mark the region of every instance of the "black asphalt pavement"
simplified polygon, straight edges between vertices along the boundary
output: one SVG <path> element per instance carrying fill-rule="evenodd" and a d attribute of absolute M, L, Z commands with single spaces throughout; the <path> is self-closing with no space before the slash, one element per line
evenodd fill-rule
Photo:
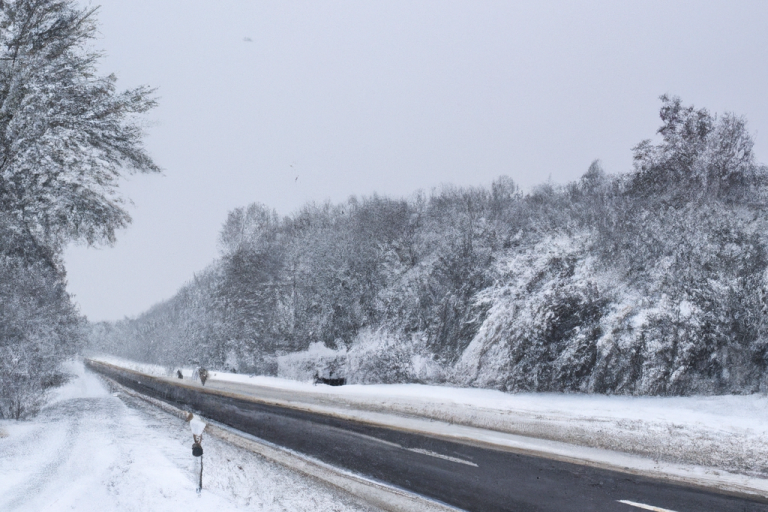
<path fill-rule="evenodd" d="M 95 362 L 87 362 L 90 368 L 138 392 L 195 412 L 270 442 L 305 454 L 327 463 L 449 504 L 469 511 L 636 512 L 643 510 L 667 510 L 677 512 L 727 512 L 768 511 L 768 501 L 716 493 L 622 473 L 482 447 L 467 445 L 406 431 L 395 430 L 235 397 L 220 391 L 186 385 Z"/>

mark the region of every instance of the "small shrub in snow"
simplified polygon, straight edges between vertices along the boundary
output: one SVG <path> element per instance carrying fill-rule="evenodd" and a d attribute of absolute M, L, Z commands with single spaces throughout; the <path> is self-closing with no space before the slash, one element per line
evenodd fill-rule
<path fill-rule="evenodd" d="M 350 383 L 370 384 L 377 383 L 413 383 L 440 382 L 444 380 L 444 370 L 426 348 L 424 343 L 411 339 L 397 337 L 385 331 L 376 331 L 364 330 L 358 336 L 347 354 L 348 364 L 347 374 Z"/>
<path fill-rule="evenodd" d="M 325 346 L 322 342 L 311 343 L 306 351 L 296 352 L 277 357 L 277 373 L 278 377 L 302 381 L 311 381 L 317 376 L 326 378 L 337 377 L 344 377 L 343 373 L 346 367 L 346 349 L 334 350 Z"/>

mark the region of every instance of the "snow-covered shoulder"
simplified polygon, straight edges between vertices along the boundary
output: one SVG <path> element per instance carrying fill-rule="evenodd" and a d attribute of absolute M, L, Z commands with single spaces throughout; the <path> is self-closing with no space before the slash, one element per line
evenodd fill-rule
<path fill-rule="evenodd" d="M 768 460 L 768 397 L 760 394 L 680 397 L 641 397 L 567 393 L 505 393 L 496 390 L 413 384 L 329 386 L 274 377 L 246 375 L 211 371 L 206 387 L 318 406 L 348 412 L 352 410 L 424 418 L 506 433 L 643 456 L 658 461 L 689 464 L 763 478 L 768 477 L 768 470 L 761 461 Z M 144 365 L 124 362 L 117 365 L 138 370 Z M 154 375 L 167 375 L 167 370 L 156 369 Z M 112 357 L 106 362 L 121 363 Z"/>
<path fill-rule="evenodd" d="M 80 361 L 65 363 L 64 369 L 74 376 L 68 383 L 53 392 L 50 400 L 37 417 L 27 421 L 0 420 L 0 511 L 33 512 L 46 510 L 171 512 L 183 511 L 218 512 L 242 510 L 311 512 L 315 510 L 364 511 L 369 509 L 351 501 L 346 495 L 211 437 L 205 437 L 206 457 L 203 493 L 196 493 L 199 465 L 191 453 L 192 438 L 189 426 L 182 420 L 120 393 L 112 393 L 100 378 L 84 368 Z"/>

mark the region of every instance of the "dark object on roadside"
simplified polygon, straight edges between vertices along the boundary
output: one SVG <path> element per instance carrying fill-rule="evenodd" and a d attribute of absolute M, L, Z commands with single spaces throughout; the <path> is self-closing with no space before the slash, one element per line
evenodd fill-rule
<path fill-rule="evenodd" d="M 335 378 L 331 376 L 327 378 L 326 377 L 322 377 L 315 371 L 314 380 L 314 384 L 324 384 L 332 386 L 341 386 L 346 384 L 346 378 L 340 377 Z"/>
<path fill-rule="evenodd" d="M 201 445 L 197 442 L 194 442 L 192 446 L 192 453 L 194 457 L 199 457 L 203 455 L 203 449 Z"/>
<path fill-rule="evenodd" d="M 182 370 L 177 370 L 177 376 L 179 379 L 183 379 L 183 375 L 181 371 Z"/>
<path fill-rule="evenodd" d="M 199 377 L 202 384 L 203 385 L 205 385 L 205 383 L 208 377 L 208 372 L 205 368 L 200 368 L 198 372 Z"/>

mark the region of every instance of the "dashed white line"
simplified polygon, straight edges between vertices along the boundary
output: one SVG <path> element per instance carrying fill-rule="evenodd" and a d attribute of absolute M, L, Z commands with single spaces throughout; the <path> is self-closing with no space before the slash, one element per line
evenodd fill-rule
<path fill-rule="evenodd" d="M 390 446 L 403 449 L 401 448 L 404 448 L 399 444 L 371 436 L 355 432 L 351 432 L 355 435 L 363 438 L 381 443 Z"/>
<path fill-rule="evenodd" d="M 634 507 L 655 512 L 675 512 L 675 511 L 668 509 L 658 507 L 641 503 L 631 501 L 627 500 L 616 500 L 620 503 L 626 504 Z"/>
<path fill-rule="evenodd" d="M 366 435 L 361 433 L 353 432 L 354 435 L 390 446 L 421 454 L 443 459 L 458 463 L 469 465 L 475 467 L 479 466 L 473 462 L 427 450 L 418 448 L 406 448 L 399 444 L 371 436 Z"/>
<path fill-rule="evenodd" d="M 427 450 L 416 448 L 405 448 L 410 451 L 446 460 L 458 463 L 469 465 L 474 467 L 478 467 L 478 465 L 472 462 L 454 457 L 449 456 L 441 454 Z"/>

